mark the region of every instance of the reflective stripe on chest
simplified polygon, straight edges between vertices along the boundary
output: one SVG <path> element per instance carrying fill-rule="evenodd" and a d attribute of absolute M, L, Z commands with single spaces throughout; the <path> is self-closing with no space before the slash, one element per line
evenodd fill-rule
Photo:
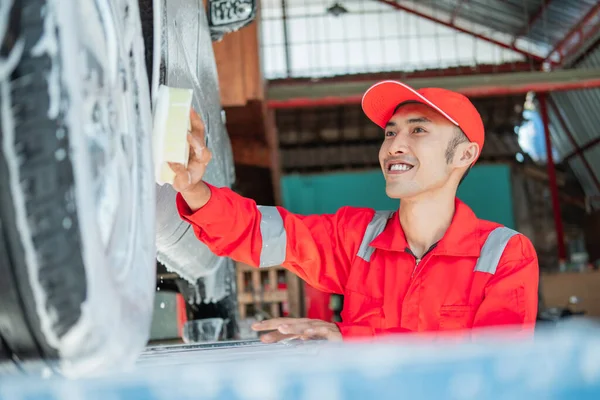
<path fill-rule="evenodd" d="M 495 274 L 500 259 L 510 239 L 519 233 L 507 227 L 498 227 L 491 231 L 481 249 L 479 257 L 475 266 L 474 271 Z M 385 229 L 387 222 L 394 212 L 391 211 L 377 211 L 374 215 L 367 227 L 357 254 L 357 256 L 369 263 L 375 250 L 370 244 Z M 416 258 L 416 265 L 418 265 L 421 259 Z"/>
<path fill-rule="evenodd" d="M 387 222 L 393 213 L 392 211 L 377 211 L 369 223 L 367 227 L 357 254 L 358 257 L 362 258 L 365 262 L 370 262 L 372 254 L 376 250 L 369 244 L 385 229 Z"/>

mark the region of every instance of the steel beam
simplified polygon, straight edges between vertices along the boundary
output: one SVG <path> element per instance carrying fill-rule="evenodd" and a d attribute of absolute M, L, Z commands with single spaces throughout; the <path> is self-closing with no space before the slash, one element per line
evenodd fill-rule
<path fill-rule="evenodd" d="M 544 62 L 549 62 L 556 66 L 562 65 L 565 59 L 566 59 L 589 39 L 597 34 L 600 30 L 600 1 L 590 9 L 590 10 L 570 31 L 549 53 Z"/>
<path fill-rule="evenodd" d="M 573 158 L 600 144 L 600 137 L 595 137 L 597 138 L 593 139 L 578 149 L 576 149 L 572 152 L 571 153 L 564 157 L 564 161 L 569 161 Z"/>
<path fill-rule="evenodd" d="M 541 61 L 545 58 L 540 56 L 518 48 L 509 44 L 480 34 L 458 26 L 452 22 L 448 22 L 427 14 L 421 12 L 391 0 L 375 0 L 381 3 L 386 4 L 394 8 L 417 16 L 464 33 L 506 49 L 511 50 L 533 60 Z"/>
<path fill-rule="evenodd" d="M 522 61 L 499 64 L 479 64 L 475 66 L 462 66 L 409 71 L 389 71 L 339 75 L 335 76 L 321 78 L 307 77 L 291 77 L 271 79 L 267 82 L 273 86 L 279 85 L 296 84 L 311 84 L 316 82 L 323 83 L 343 82 L 374 81 L 389 79 L 395 79 L 403 81 L 416 78 L 436 78 L 442 76 L 446 77 L 457 76 L 474 76 L 488 74 L 513 73 L 520 72 L 529 72 L 533 70 L 541 70 L 541 64 Z"/>
<path fill-rule="evenodd" d="M 547 92 L 596 88 L 600 87 L 600 69 L 574 69 L 547 72 L 535 71 L 515 73 L 493 74 L 466 76 L 436 77 L 407 79 L 402 81 L 415 88 L 430 87 L 440 87 L 459 92 L 471 97 L 486 97 L 516 94 L 523 94 L 531 91 L 536 92 Z M 268 106 L 272 108 L 293 108 L 342 105 L 349 104 L 360 104 L 363 93 L 375 82 L 362 80 L 354 82 L 318 82 L 310 84 L 285 84 L 269 85 L 267 90 Z"/>
<path fill-rule="evenodd" d="M 544 0 L 540 6 L 537 11 L 533 14 L 531 16 L 526 23 L 526 25 L 515 35 L 513 40 L 511 44 L 514 47 L 517 40 L 521 37 L 529 33 L 535 23 L 543 16 L 545 11 L 549 4 L 553 0 Z"/>
<path fill-rule="evenodd" d="M 558 188 L 555 168 L 552 151 L 551 136 L 549 126 L 549 119 L 546 93 L 540 93 L 538 97 L 544 129 L 546 149 L 548 174 L 550 186 L 552 206 L 554 215 L 555 226 L 557 242 L 557 246 L 559 261 L 562 263 L 566 261 L 566 251 L 564 233 L 561 214 Z"/>
<path fill-rule="evenodd" d="M 458 1 L 452 13 L 450 20 L 450 24 L 454 25 L 456 19 L 464 2 L 468 2 L 470 0 L 458 0 Z"/>

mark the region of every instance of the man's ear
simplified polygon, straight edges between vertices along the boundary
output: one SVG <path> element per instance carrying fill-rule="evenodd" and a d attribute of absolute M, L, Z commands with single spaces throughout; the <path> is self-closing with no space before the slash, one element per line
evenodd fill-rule
<path fill-rule="evenodd" d="M 460 145 L 458 154 L 460 155 L 456 162 L 459 167 L 469 166 L 472 165 L 479 155 L 480 149 L 478 144 L 473 142 L 465 142 Z"/>

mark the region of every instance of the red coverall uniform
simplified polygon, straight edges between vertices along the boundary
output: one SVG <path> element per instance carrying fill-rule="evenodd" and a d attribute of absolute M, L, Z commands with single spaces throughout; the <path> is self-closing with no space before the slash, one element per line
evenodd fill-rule
<path fill-rule="evenodd" d="M 257 206 L 254 201 L 240 196 L 229 189 L 210 186 L 211 197 L 208 203 L 196 212 L 191 212 L 181 195 L 176 196 L 180 216 L 192 225 L 198 238 L 215 253 L 257 267 L 281 265 L 295 273 L 318 290 L 344 295 L 343 323 L 338 324 L 343 337 L 360 337 L 407 331 L 446 331 L 498 325 L 512 325 L 527 333 L 531 332 L 537 315 L 539 273 L 536 252 L 527 237 L 498 224 L 478 219 L 469 207 L 457 199 L 454 217 L 444 237 L 419 260 L 410 251 L 396 212 L 376 212 L 372 209 L 344 207 L 334 214 L 304 216 L 293 214 L 280 207 Z"/>

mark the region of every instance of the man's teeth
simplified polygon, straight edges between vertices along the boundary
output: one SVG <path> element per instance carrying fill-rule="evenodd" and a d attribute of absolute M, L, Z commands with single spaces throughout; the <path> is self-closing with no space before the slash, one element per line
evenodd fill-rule
<path fill-rule="evenodd" d="M 407 171 L 411 169 L 412 167 L 411 165 L 405 164 L 394 164 L 390 166 L 390 171 Z"/>

